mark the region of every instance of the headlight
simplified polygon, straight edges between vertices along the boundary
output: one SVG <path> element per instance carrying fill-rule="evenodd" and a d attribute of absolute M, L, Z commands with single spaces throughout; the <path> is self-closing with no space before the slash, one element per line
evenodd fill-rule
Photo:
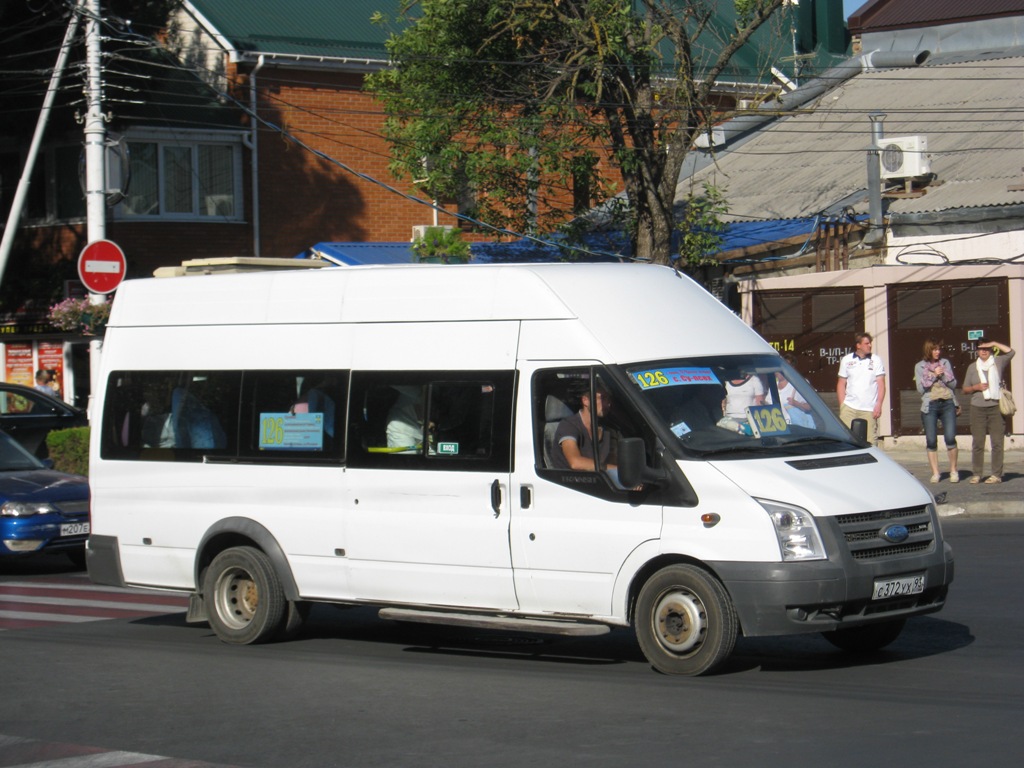
<path fill-rule="evenodd" d="M 24 517 L 33 516 L 39 514 L 48 514 L 57 510 L 51 505 L 46 503 L 36 503 L 14 502 L 9 501 L 0 506 L 0 515 L 4 516 L 19 517 Z"/>
<path fill-rule="evenodd" d="M 761 499 L 756 499 L 768 513 L 774 526 L 780 547 L 783 561 L 802 561 L 826 559 L 826 554 L 813 516 L 807 511 L 799 507 Z"/>

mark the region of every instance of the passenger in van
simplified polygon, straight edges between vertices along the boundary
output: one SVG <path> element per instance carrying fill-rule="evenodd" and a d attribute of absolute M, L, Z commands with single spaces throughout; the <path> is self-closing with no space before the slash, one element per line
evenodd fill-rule
<path fill-rule="evenodd" d="M 166 388 L 148 383 L 144 388 L 143 397 L 143 403 L 140 409 L 140 415 L 142 419 L 141 434 L 141 443 L 143 448 L 169 448 L 174 447 L 174 434 Z"/>
<path fill-rule="evenodd" d="M 725 386 L 726 396 L 723 405 L 724 416 L 744 422 L 747 418 L 747 407 L 764 404 L 765 390 L 759 376 L 748 374 L 741 374 L 727 381 Z"/>
<path fill-rule="evenodd" d="M 386 431 L 387 445 L 391 453 L 416 453 L 422 450 L 424 426 L 424 388 L 419 386 L 395 386 L 394 389 L 398 391 L 399 397 L 389 410 Z"/>
<path fill-rule="evenodd" d="M 807 427 L 814 427 L 814 420 L 810 413 L 811 407 L 795 388 L 793 384 L 786 379 L 782 370 L 775 373 L 780 403 L 783 409 L 786 422 L 793 425 Z M 770 392 L 765 402 L 771 402 Z M 786 356 L 787 361 L 791 360 L 790 356 Z"/>
<path fill-rule="evenodd" d="M 611 404 L 610 394 L 605 390 L 598 388 L 595 395 L 596 404 L 592 402 L 588 386 L 585 391 L 579 394 L 581 406 L 578 412 L 562 420 L 555 433 L 555 443 L 559 448 L 552 453 L 553 468 L 596 472 L 599 464 L 603 470 L 614 466 L 611 434 L 599 424 L 597 440 L 592 436 L 592 407 L 596 409 L 598 421 L 605 416 L 605 411 Z M 597 460 L 595 463 L 595 445 L 597 445 Z"/>
<path fill-rule="evenodd" d="M 324 431 L 329 437 L 334 438 L 336 412 L 335 401 L 327 392 L 336 389 L 336 381 L 328 376 L 328 378 L 314 386 L 309 391 L 307 400 L 309 412 L 323 414 Z"/>
<path fill-rule="evenodd" d="M 217 449 L 226 447 L 226 436 L 216 417 L 198 398 L 183 387 L 177 387 L 172 394 L 171 422 L 173 427 L 176 448 Z"/>

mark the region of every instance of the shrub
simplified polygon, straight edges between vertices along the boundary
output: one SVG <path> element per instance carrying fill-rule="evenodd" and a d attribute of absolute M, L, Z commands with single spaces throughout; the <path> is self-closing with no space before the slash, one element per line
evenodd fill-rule
<path fill-rule="evenodd" d="M 60 471 L 81 475 L 88 476 L 89 462 L 89 449 L 90 431 L 89 427 L 77 427 L 61 430 L 53 430 L 48 434 L 46 439 L 49 455 L 54 464 L 54 468 Z"/>

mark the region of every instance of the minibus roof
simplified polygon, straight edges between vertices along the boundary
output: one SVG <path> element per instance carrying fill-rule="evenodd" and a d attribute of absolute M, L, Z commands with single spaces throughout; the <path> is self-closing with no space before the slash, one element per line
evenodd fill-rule
<path fill-rule="evenodd" d="M 654 359 L 668 348 L 696 355 L 772 351 L 765 342 L 702 287 L 670 268 L 640 264 L 564 264 L 355 266 L 307 271 L 276 271 L 130 280 L 118 288 L 109 323 L 110 328 L 282 324 L 528 321 L 579 321 L 618 360 Z"/>

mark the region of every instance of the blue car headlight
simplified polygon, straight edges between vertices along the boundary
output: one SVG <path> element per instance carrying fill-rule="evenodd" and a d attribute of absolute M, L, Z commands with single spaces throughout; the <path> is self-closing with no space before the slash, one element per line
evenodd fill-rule
<path fill-rule="evenodd" d="M 40 503 L 18 502 L 9 501 L 4 503 L 0 507 L 0 516 L 15 517 L 28 517 L 43 514 L 48 514 L 57 511 L 55 507 L 48 503 Z"/>

